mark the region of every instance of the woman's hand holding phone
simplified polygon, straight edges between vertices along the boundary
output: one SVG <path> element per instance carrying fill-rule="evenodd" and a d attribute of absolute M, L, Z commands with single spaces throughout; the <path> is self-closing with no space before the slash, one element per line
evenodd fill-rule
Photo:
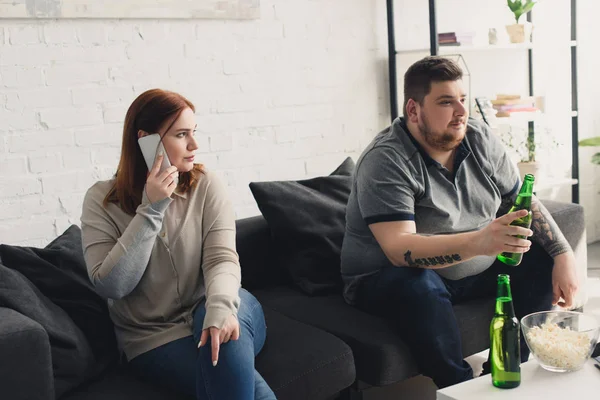
<path fill-rule="evenodd" d="M 178 172 L 177 167 L 173 166 L 170 166 L 160 173 L 160 169 L 164 155 L 163 153 L 159 153 L 154 162 L 153 168 L 149 171 L 146 183 L 146 193 L 149 200 L 152 203 L 159 201 L 171 196 L 171 195 L 177 186 L 177 180 L 176 180 Z"/>

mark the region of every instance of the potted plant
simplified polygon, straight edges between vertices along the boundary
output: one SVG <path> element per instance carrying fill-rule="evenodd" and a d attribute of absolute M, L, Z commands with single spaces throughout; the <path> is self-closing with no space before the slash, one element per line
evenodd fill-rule
<path fill-rule="evenodd" d="M 521 16 L 530 12 L 533 6 L 538 3 L 534 0 L 507 0 L 508 7 L 514 15 L 516 24 L 508 25 L 506 27 L 511 43 L 521 43 L 525 42 L 525 39 L 530 37 L 531 28 L 531 24 L 524 25 L 519 23 Z M 528 34 L 526 36 L 526 29 Z"/>
<path fill-rule="evenodd" d="M 594 138 L 590 138 L 579 141 L 579 146 L 585 147 L 589 146 L 594 147 L 600 147 L 600 137 L 592 137 Z M 600 165 L 600 152 L 596 153 L 592 156 L 591 161 L 593 164 Z"/>
<path fill-rule="evenodd" d="M 523 138 L 522 135 L 513 133 L 512 130 L 502 135 L 501 138 L 504 144 L 518 155 L 519 161 L 517 164 L 521 179 L 527 174 L 533 174 L 536 178 L 536 182 L 543 180 L 544 171 L 542 163 L 536 160 L 536 151 L 545 148 L 555 148 L 559 146 L 559 142 L 548 132 L 544 134 L 536 134 L 532 131 L 526 132 L 526 137 Z M 543 141 L 538 138 L 544 137 Z"/>

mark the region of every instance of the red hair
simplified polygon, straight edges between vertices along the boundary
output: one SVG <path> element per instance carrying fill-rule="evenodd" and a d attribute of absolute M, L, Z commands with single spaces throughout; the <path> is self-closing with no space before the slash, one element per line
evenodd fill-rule
<path fill-rule="evenodd" d="M 134 215 L 142 200 L 142 192 L 147 179 L 148 170 L 138 143 L 138 131 L 142 130 L 149 133 L 157 132 L 166 125 L 169 125 L 162 134 L 163 136 L 178 118 L 182 111 L 188 108 L 195 112 L 194 105 L 180 94 L 159 89 L 152 89 L 143 93 L 136 98 L 130 106 L 126 114 L 123 131 L 121 154 L 113 186 L 104 199 L 104 207 L 110 202 L 117 203 L 127 214 Z M 197 182 L 203 172 L 202 164 L 196 164 L 191 171 L 180 173 L 178 188 L 180 192 L 188 192 Z"/>

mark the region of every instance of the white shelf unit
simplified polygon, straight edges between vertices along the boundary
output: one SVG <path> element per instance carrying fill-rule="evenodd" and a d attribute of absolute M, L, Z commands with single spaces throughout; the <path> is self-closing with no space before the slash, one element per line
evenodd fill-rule
<path fill-rule="evenodd" d="M 508 43 L 492 45 L 469 45 L 447 46 L 439 46 L 438 50 L 441 55 L 460 54 L 466 52 L 494 51 L 501 50 L 525 50 L 532 49 L 534 45 L 530 42 L 525 43 Z M 431 49 L 425 48 L 421 48 L 419 49 L 413 49 L 399 50 L 395 53 L 399 54 L 422 53 L 429 53 Z"/>
<path fill-rule="evenodd" d="M 534 192 L 546 192 L 550 190 L 554 191 L 559 189 L 560 187 L 565 186 L 574 185 L 578 183 L 577 179 L 568 178 L 546 177 L 542 177 L 539 183 L 534 184 Z"/>

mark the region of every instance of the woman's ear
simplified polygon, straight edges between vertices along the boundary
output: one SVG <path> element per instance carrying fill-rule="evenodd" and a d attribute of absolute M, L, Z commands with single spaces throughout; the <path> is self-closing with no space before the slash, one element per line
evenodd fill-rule
<path fill-rule="evenodd" d="M 139 131 L 138 129 L 138 139 L 140 139 L 141 138 L 149 135 L 150 134 L 146 132 L 140 129 Z"/>

